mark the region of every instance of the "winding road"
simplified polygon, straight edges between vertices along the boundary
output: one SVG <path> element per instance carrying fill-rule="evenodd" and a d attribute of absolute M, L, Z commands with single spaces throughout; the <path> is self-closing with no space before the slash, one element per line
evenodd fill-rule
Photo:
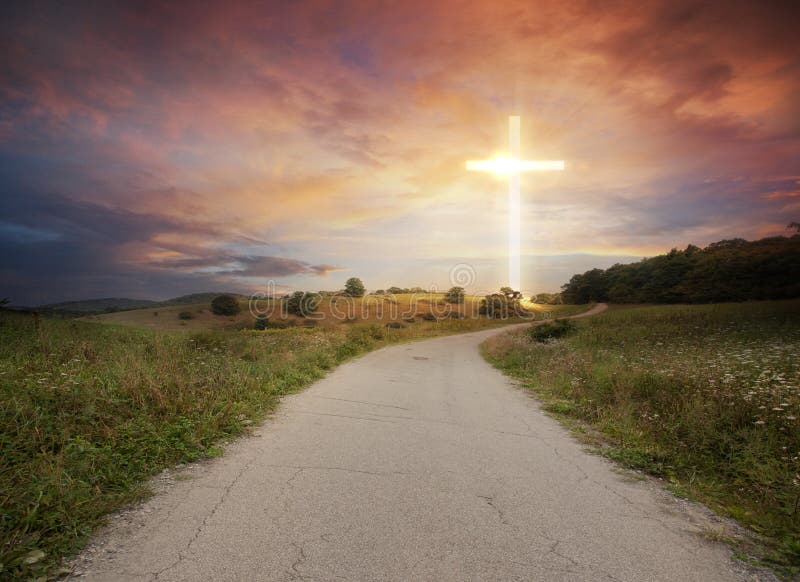
<path fill-rule="evenodd" d="M 635 480 L 603 459 L 585 452 L 555 421 L 542 413 L 536 401 L 481 359 L 477 346 L 497 329 L 386 347 L 343 365 L 305 391 L 285 398 L 278 412 L 250 436 L 231 445 L 222 458 L 193 466 L 164 481 L 157 496 L 119 516 L 78 561 L 75 579 L 120 581 L 369 580 L 713 581 L 755 579 L 730 558 L 729 549 L 698 534 L 701 526 L 681 508 L 685 506 L 646 480 Z"/>

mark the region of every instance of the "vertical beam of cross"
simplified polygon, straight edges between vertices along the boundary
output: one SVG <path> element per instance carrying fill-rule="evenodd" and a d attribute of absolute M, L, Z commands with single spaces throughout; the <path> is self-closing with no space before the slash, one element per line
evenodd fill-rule
<path fill-rule="evenodd" d="M 474 171 L 487 171 L 502 175 L 509 175 L 509 214 L 508 218 L 509 242 L 509 267 L 508 284 L 513 290 L 521 291 L 521 212 L 520 189 L 520 175 L 521 171 L 534 170 L 544 171 L 551 170 L 563 170 L 565 166 L 564 161 L 529 161 L 520 159 L 520 116 L 509 116 L 509 141 L 510 157 L 499 157 L 488 160 L 466 161 L 466 169 Z"/>
<path fill-rule="evenodd" d="M 520 173 L 518 168 L 509 175 L 509 212 L 508 216 L 509 240 L 508 258 L 509 262 L 509 286 L 515 290 L 521 290 L 521 228 Z M 509 137 L 510 157 L 515 160 L 520 160 L 520 116 L 509 116 Z"/>

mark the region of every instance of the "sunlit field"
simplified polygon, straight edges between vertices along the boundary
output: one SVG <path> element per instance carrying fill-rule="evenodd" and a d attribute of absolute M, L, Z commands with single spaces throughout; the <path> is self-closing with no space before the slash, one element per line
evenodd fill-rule
<path fill-rule="evenodd" d="M 468 319 L 477 317 L 482 296 L 466 295 L 462 305 L 449 305 L 445 302 L 443 293 L 424 294 L 370 295 L 364 297 L 324 296 L 312 318 L 305 318 L 290 314 L 279 316 L 281 299 L 276 299 L 270 320 L 292 326 L 333 328 L 341 324 L 398 322 L 404 325 L 422 322 L 426 314 L 433 313 L 442 319 L 458 312 Z M 247 301 L 240 301 L 241 311 L 238 315 L 222 317 L 214 314 L 206 303 L 124 311 L 87 317 L 88 320 L 161 330 L 182 331 L 194 331 L 208 329 L 240 330 L 253 328 L 255 318 Z M 565 305 L 542 305 L 525 302 L 523 307 L 533 313 L 536 319 L 568 315 L 583 310 L 585 306 Z M 255 304 L 258 309 L 267 309 L 271 300 L 261 300 Z M 182 319 L 178 316 L 182 313 L 189 313 L 192 318 Z"/>
<path fill-rule="evenodd" d="M 536 342 L 524 331 L 494 337 L 484 344 L 485 354 L 497 367 L 520 379 L 544 401 L 547 409 L 563 418 L 577 418 L 603 433 L 603 453 L 631 467 L 669 479 L 677 491 L 702 500 L 721 513 L 731 515 L 768 539 L 766 558 L 797 574 L 800 554 L 800 300 L 695 306 L 615 307 L 602 315 L 577 322 L 577 331 L 559 340 Z"/>
<path fill-rule="evenodd" d="M 429 321 L 419 318 L 398 328 L 368 320 L 333 325 L 254 331 L 177 327 L 178 333 L 133 328 L 138 317 L 178 323 L 183 306 L 153 314 L 151 309 L 112 315 L 127 318 L 128 326 L 102 325 L 91 321 L 48 319 L 10 312 L 0 312 L 0 539 L 2 543 L 0 577 L 35 577 L 51 571 L 60 557 L 76 550 L 106 514 L 146 492 L 146 478 L 176 463 L 193 461 L 218 454 L 220 441 L 239 434 L 273 410 L 281 395 L 304 387 L 347 359 L 388 344 L 451 333 L 473 331 L 520 321 L 472 318 Z M 212 315 L 207 304 L 202 307 L 210 328 L 227 328 L 230 318 Z M 555 313 L 581 312 L 586 306 L 555 306 Z"/>

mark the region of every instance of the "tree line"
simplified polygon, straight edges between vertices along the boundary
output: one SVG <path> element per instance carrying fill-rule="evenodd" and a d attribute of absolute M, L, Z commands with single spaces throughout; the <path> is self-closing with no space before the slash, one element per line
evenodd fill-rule
<path fill-rule="evenodd" d="M 579 304 L 596 301 L 610 301 L 616 303 L 694 303 L 776 299 L 800 297 L 800 233 L 787 237 L 779 236 L 750 241 L 738 238 L 720 241 L 701 248 L 690 244 L 685 250 L 673 249 L 668 253 L 629 264 L 617 264 L 607 269 L 594 269 L 573 276 L 562 288 L 561 297 L 564 303 Z"/>

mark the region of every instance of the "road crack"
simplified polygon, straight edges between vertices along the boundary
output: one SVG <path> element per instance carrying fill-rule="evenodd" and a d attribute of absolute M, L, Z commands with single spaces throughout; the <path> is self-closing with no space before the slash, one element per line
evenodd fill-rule
<path fill-rule="evenodd" d="M 477 495 L 478 498 L 485 500 L 488 506 L 489 506 L 496 512 L 501 523 L 505 525 L 511 525 L 507 520 L 504 512 L 496 504 L 493 496 Z"/>

